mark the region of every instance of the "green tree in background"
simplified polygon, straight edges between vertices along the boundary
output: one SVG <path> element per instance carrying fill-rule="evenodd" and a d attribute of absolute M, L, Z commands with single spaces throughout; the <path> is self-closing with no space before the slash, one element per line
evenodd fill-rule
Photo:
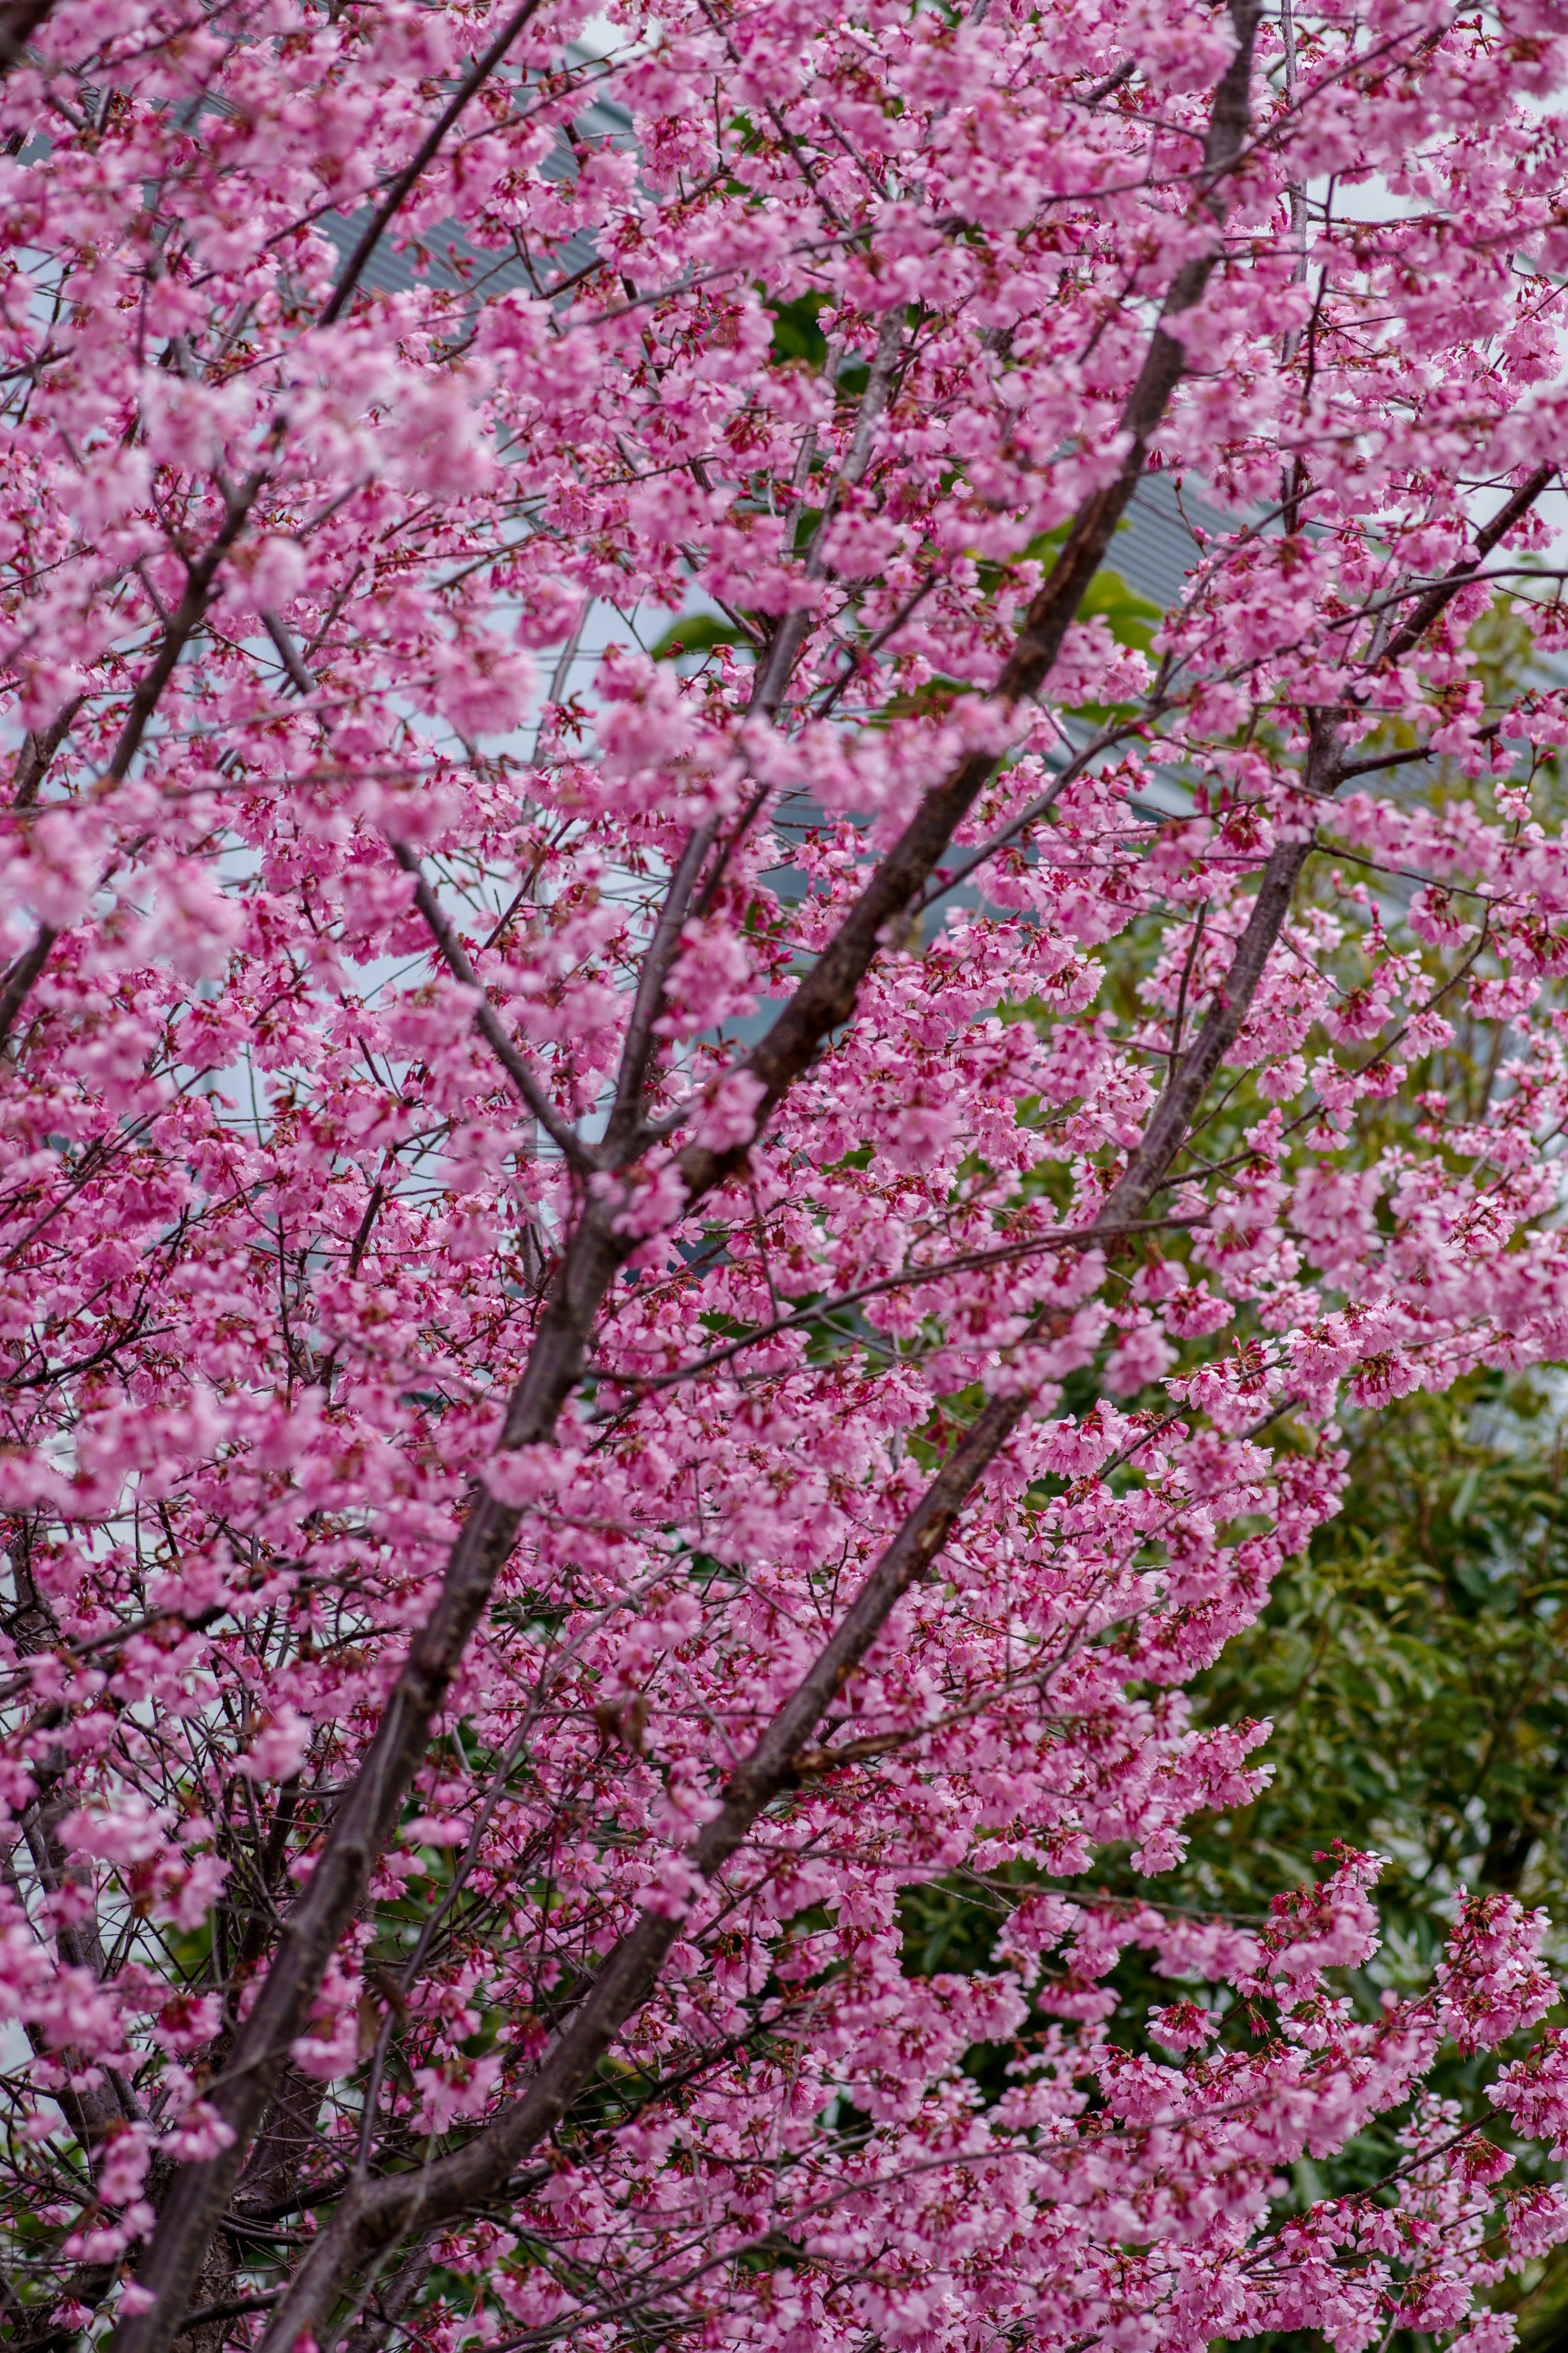
<path fill-rule="evenodd" d="M 1416 1397 L 1352 1423 L 1352 1470 L 1342 1514 L 1282 1579 L 1258 1624 L 1234 1639 L 1200 1684 L 1200 1709 L 1215 1721 L 1250 1712 L 1272 1718 L 1272 1784 L 1251 1806 L 1206 1827 L 1194 1841 L 1189 1870 L 1219 1902 L 1251 1908 L 1309 1873 L 1329 1825 L 1392 1858 L 1381 1894 L 1390 1945 L 1424 1968 L 1459 1885 L 1496 1887 L 1561 1908 L 1568 1868 L 1568 1434 L 1552 1397 L 1487 1379 L 1442 1398 Z"/>

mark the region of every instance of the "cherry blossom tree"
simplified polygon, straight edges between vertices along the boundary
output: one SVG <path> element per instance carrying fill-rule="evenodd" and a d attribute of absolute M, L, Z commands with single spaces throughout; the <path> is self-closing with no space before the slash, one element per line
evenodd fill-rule
<path fill-rule="evenodd" d="M 1420 0 L 977 0 L 973 7 L 687 0 L 591 23 L 567 0 L 500 9 L 392 0 L 15 0 L 0 16 L 4 629 L 13 781 L 4 833 L 4 1908 L 5 2328 L 34 2353 L 111 2327 L 117 2350 L 466 2346 L 1172 2347 L 1305 2327 L 1353 2353 L 1401 2327 L 1506 2346 L 1485 2291 L 1568 2235 L 1568 2200 L 1518 2149 L 1568 2153 L 1568 2070 L 1539 1915 L 1501 1890 L 1462 1903 L 1431 1981 L 1368 2007 L 1334 1971 L 1375 1968 L 1377 1857 L 1345 1847 L 1252 1922 L 1160 1905 L 1188 1820 L 1260 1788 L 1266 1725 L 1195 1727 L 1183 1695 L 1338 1500 L 1336 1411 L 1568 1356 L 1555 1139 L 1568 1113 L 1568 864 L 1544 789 L 1568 724 L 1548 501 L 1568 438 L 1558 347 L 1568 240 L 1562 8 Z M 1114 586 L 1115 537 L 1156 478 L 1194 523 L 1184 593 L 1150 638 Z M 906 1957 L 908 1907 L 940 1884 L 984 1909 L 984 1965 L 925 1976 Z M 1403 2154 L 1373 2189 L 1292 2206 L 1280 2176 L 1387 2118 Z M 1479 1105 L 1449 1083 L 1458 1019 L 1496 1043 Z M 1452 2052 L 1496 2055 L 1477 2107 L 1432 2088 Z M 1112 1973 L 1138 1951 L 1171 1997 L 1131 2017 Z M 1499 613 L 1521 648 L 1508 686 L 1479 660 L 1477 625 Z M 1095 1897 L 1094 1856 L 1117 1849 L 1148 1897 Z"/>

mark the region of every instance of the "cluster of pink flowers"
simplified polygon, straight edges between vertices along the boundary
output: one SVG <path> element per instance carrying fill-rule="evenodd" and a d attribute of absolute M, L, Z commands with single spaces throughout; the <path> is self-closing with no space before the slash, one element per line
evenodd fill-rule
<path fill-rule="evenodd" d="M 13 781 L 0 832 L 0 1848 L 5 2276 L 52 2346 L 112 2319 L 124 2353 L 292 2348 L 699 2344 L 777 2353 L 1170 2347 L 1305 2327 L 1355 2353 L 1405 2327 L 1504 2353 L 1489 2290 L 1568 2235 L 1568 2201 L 1521 2145 L 1568 2151 L 1568 2073 L 1538 1913 L 1463 1895 L 1432 1983 L 1378 2000 L 1377 1859 L 1344 1851 L 1251 1924 L 1161 1908 L 1193 1815 L 1245 1804 L 1268 1777 L 1266 1724 L 1199 1725 L 1184 1693 L 1337 1504 L 1336 1410 L 1568 1356 L 1556 1143 L 1568 1113 L 1568 849 L 1550 816 L 1568 719 L 1548 494 L 1567 451 L 1568 42 L 1558 0 L 976 2 L 674 0 L 590 19 L 581 0 L 16 0 L 0 20 L 0 664 Z M 1104 580 L 1147 480 L 1194 518 L 1184 592 L 1156 626 Z M 922 1974 L 905 1915 L 933 1886 L 966 1892 L 991 1921 L 971 1970 Z M 1376 2189 L 1300 2203 L 1284 2178 L 1386 2118 L 1403 2155 Z M 1437 2100 L 1432 2071 L 1451 2052 L 1497 2054 L 1485 2104 Z M 1085 1892 L 1107 1845 L 1150 1879 L 1144 1903 Z M 1136 1949 L 1170 1995 L 1131 2019 L 1117 1972 Z"/>

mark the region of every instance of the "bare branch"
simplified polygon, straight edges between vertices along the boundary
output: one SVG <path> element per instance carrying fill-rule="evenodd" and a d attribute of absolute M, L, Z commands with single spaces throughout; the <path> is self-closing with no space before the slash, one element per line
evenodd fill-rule
<path fill-rule="evenodd" d="M 416 880 L 415 901 L 448 968 L 463 985 L 479 993 L 474 1014 L 475 1025 L 501 1063 L 521 1099 L 573 1166 L 584 1174 L 595 1168 L 599 1162 L 557 1110 L 487 999 L 467 955 L 422 872 L 418 859 L 404 843 L 394 841 L 390 846 L 399 865 Z"/>

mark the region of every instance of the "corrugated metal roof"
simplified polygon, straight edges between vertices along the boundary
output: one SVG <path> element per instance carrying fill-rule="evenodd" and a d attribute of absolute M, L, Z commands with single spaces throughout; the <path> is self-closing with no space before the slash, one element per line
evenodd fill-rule
<path fill-rule="evenodd" d="M 1237 529 L 1238 519 L 1223 513 L 1190 483 L 1180 484 L 1167 473 L 1146 474 L 1134 495 L 1128 515 L 1114 541 L 1107 563 L 1137 593 L 1167 611 L 1180 600 L 1184 580 L 1201 559 L 1202 544 L 1194 533 L 1194 526 L 1211 538 Z"/>
<path fill-rule="evenodd" d="M 423 234 L 417 247 L 401 250 L 384 237 L 361 272 L 360 286 L 372 290 L 401 292 L 421 282 L 454 289 L 482 284 L 487 296 L 513 290 L 540 291 L 522 257 L 475 247 L 455 221 L 447 220 Z M 548 280 L 583 269 L 595 258 L 593 239 L 580 234 L 542 254 L 535 265 Z M 373 214 L 368 206 L 351 216 L 326 214 L 319 224 L 344 260 L 349 257 Z"/>

